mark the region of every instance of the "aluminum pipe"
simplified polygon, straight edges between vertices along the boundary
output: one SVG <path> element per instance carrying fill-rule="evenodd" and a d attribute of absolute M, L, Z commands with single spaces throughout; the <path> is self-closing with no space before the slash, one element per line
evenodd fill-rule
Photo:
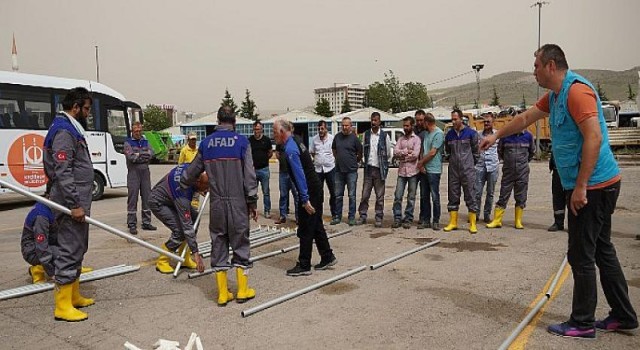
<path fill-rule="evenodd" d="M 141 239 L 110 226 L 103 223 L 88 216 L 85 216 L 85 221 L 104 230 L 138 244 L 146 248 L 154 251 L 158 253 L 169 257 L 180 262 L 184 262 L 184 258 L 155 246 Z M 0 185 L 1 185 L 27 197 L 68 215 L 71 215 L 71 210 L 46 198 L 34 194 L 3 180 L 0 180 Z"/>
<path fill-rule="evenodd" d="M 508 349 L 513 342 L 537 314 L 544 305 L 549 301 L 554 290 L 568 262 L 566 255 L 551 284 L 544 296 L 517 326 L 507 339 L 503 342 L 499 348 L 499 350 L 503 350 Z"/>
<path fill-rule="evenodd" d="M 299 296 L 337 281 L 358 273 L 362 271 L 366 270 L 367 266 L 361 266 L 359 267 L 341 274 L 329 279 L 325 280 L 302 289 L 277 298 L 265 303 L 241 312 L 242 317 L 247 317 L 251 315 Z"/>
<path fill-rule="evenodd" d="M 204 210 L 205 207 L 208 202 L 210 197 L 210 193 L 208 192 L 207 192 L 202 202 L 198 209 L 198 214 L 194 223 L 194 230 L 196 234 L 196 238 L 198 232 L 199 226 Z M 181 268 L 182 262 L 178 262 L 174 270 L 173 277 L 177 278 L 180 268 Z M 188 248 L 186 244 L 185 246 L 181 253 L 180 257 L 184 259 L 186 255 Z"/>
<path fill-rule="evenodd" d="M 370 265 L 370 269 L 373 270 L 383 266 L 407 256 L 430 247 L 439 243 L 440 243 L 440 239 L 434 241 L 416 248 L 403 253 L 385 260 L 379 263 L 374 265 Z"/>

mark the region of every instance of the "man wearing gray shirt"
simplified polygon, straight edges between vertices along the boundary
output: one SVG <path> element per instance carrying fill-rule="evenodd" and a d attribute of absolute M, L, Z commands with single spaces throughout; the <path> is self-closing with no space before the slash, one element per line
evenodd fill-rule
<path fill-rule="evenodd" d="M 331 222 L 331 226 L 341 222 L 345 184 L 348 189 L 349 204 L 348 217 L 350 227 L 356 224 L 355 216 L 356 208 L 356 199 L 357 173 L 359 161 L 362 159 L 363 149 L 361 142 L 352 131 L 352 122 L 350 118 L 346 117 L 342 119 L 342 132 L 337 134 L 334 138 L 332 145 L 332 149 L 336 162 L 335 185 L 336 189 L 335 193 L 336 199 L 336 215 Z"/>

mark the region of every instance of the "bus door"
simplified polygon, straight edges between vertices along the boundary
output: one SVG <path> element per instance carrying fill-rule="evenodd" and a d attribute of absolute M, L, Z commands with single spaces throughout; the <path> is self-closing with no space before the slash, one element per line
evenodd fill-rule
<path fill-rule="evenodd" d="M 107 128 L 108 132 L 106 136 L 107 168 L 108 180 L 112 187 L 126 186 L 127 172 L 126 159 L 124 153 L 124 143 L 130 133 L 130 128 L 127 115 L 126 110 L 122 104 L 115 104 L 111 105 L 106 105 L 104 109 L 107 120 Z"/>

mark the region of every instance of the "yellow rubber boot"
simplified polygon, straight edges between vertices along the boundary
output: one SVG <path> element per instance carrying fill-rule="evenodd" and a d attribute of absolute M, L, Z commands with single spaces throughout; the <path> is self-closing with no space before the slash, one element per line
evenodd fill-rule
<path fill-rule="evenodd" d="M 170 274 L 174 272 L 174 268 L 170 266 L 170 259 L 166 255 L 160 254 L 156 261 L 156 270 L 161 273 L 166 274 Z M 169 250 L 166 246 L 166 244 L 162 244 L 162 249 L 168 252 L 169 252 Z"/>
<path fill-rule="evenodd" d="M 54 316 L 56 320 L 61 320 L 69 322 L 73 322 L 86 320 L 88 318 L 87 314 L 75 308 L 72 304 L 73 285 L 71 284 L 62 285 L 56 284 L 54 291 L 55 307 Z"/>
<path fill-rule="evenodd" d="M 470 213 L 469 214 L 469 224 L 470 222 L 469 231 L 470 233 L 474 234 L 478 232 L 476 224 L 477 216 L 477 214 L 472 212 Z"/>
<path fill-rule="evenodd" d="M 37 283 L 42 283 L 46 281 L 46 278 L 45 271 L 42 265 L 37 265 L 29 267 L 29 273 L 32 278 L 32 283 L 36 284 Z"/>
<path fill-rule="evenodd" d="M 84 266 L 82 267 L 81 268 L 81 274 L 88 273 L 88 272 L 92 272 L 94 269 L 90 267 L 86 267 Z"/>
<path fill-rule="evenodd" d="M 218 289 L 218 300 L 217 302 L 218 306 L 226 306 L 229 301 L 233 300 L 234 296 L 228 289 L 227 284 L 227 271 L 218 271 L 215 273 Z"/>
<path fill-rule="evenodd" d="M 522 207 L 517 207 L 516 205 L 515 210 L 515 228 L 518 229 L 524 229 L 524 226 L 522 225 L 523 209 Z"/>
<path fill-rule="evenodd" d="M 450 214 L 450 221 L 448 225 L 442 229 L 446 232 L 450 232 L 448 231 L 456 230 L 457 228 L 458 211 L 451 211 Z"/>
<path fill-rule="evenodd" d="M 246 271 L 242 268 L 238 267 L 236 269 L 237 282 L 238 286 L 237 299 L 236 299 L 238 303 L 243 303 L 255 297 L 255 290 L 248 287 L 248 279 Z"/>
<path fill-rule="evenodd" d="M 79 291 L 79 287 L 80 283 L 79 279 L 76 279 L 72 284 L 72 297 L 71 301 L 73 306 L 76 308 L 80 308 L 90 306 L 94 304 L 96 304 L 95 303 L 94 299 L 90 298 L 86 298 L 81 295 Z"/>
<path fill-rule="evenodd" d="M 505 210 L 504 208 L 496 207 L 495 209 L 494 218 L 492 222 L 487 224 L 486 225 L 487 228 L 501 228 L 502 226 L 502 220 Z"/>
<path fill-rule="evenodd" d="M 197 264 L 196 262 L 192 260 L 190 248 L 187 246 L 186 242 L 183 242 L 179 248 L 180 253 L 183 249 L 187 249 L 186 253 L 184 256 L 185 261 L 183 262 L 181 266 L 188 269 L 195 269 L 197 268 Z"/>

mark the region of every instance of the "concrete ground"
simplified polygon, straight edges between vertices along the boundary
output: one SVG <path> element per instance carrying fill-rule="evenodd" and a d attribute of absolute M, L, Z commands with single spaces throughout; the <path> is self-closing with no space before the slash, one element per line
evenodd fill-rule
<path fill-rule="evenodd" d="M 159 338 L 179 340 L 183 347 L 192 331 L 199 334 L 206 349 L 350 349 L 474 349 L 497 348 L 520 322 L 558 269 L 565 255 L 567 236 L 565 232 L 550 233 L 545 230 L 551 224 L 550 179 L 546 163 L 533 163 L 524 231 L 513 229 L 513 199 L 509 204 L 502 229 L 488 230 L 481 224 L 477 235 L 466 232 L 466 207 L 461 209 L 460 230 L 450 232 L 410 229 L 391 229 L 391 210 L 397 170 L 391 171 L 387 185 L 384 228 L 375 229 L 371 224 L 353 227 L 352 233 L 330 240 L 339 262 L 334 268 L 295 278 L 285 276 L 285 270 L 295 265 L 297 250 L 256 262 L 250 276 L 250 284 L 257 292 L 256 298 L 244 304 L 231 303 L 225 308 L 215 306 L 216 288 L 213 275 L 189 280 L 184 272 L 177 279 L 157 273 L 154 268 L 155 253 L 97 228 L 91 227 L 89 248 L 84 265 L 98 269 L 121 264 L 142 264 L 138 272 L 82 284 L 83 293 L 96 299 L 96 304 L 86 309 L 90 317 L 82 323 L 54 322 L 52 291 L 0 302 L 0 347 L 22 349 L 121 349 L 126 341 L 148 350 Z M 515 345 L 535 349 L 640 349 L 640 336 L 600 333 L 594 341 L 567 339 L 550 335 L 545 331 L 548 324 L 566 321 L 570 311 L 573 281 L 570 274 L 560 282 L 559 291 Z M 629 284 L 629 292 L 635 308 L 640 309 L 640 241 L 634 240 L 640 217 L 640 167 L 624 167 L 622 192 L 614 218 L 612 237 Z M 1 290 L 28 285 L 27 264 L 20 258 L 19 241 L 22 223 L 32 203 L 15 196 L 0 197 L 0 262 L 3 268 L 0 283 Z M 441 238 L 441 243 L 376 270 L 368 270 L 243 319 L 241 311 L 363 265 L 373 264 L 426 243 Z M 93 203 L 92 217 L 121 229 L 126 229 L 126 189 L 108 190 L 104 199 Z M 141 231 L 139 237 L 159 247 L 170 233 L 154 218 L 160 229 L 154 232 Z M 298 239 L 293 237 L 252 250 L 254 255 L 296 244 Z M 271 188 L 272 212 L 277 208 L 278 188 L 277 164 L 272 164 Z M 445 172 L 441 184 L 443 208 L 442 225 L 448 220 Z M 608 306 L 600 289 L 597 318 L 607 316 Z M 155 182 L 169 170 L 169 165 L 152 166 L 152 177 Z M 326 227 L 331 233 L 348 228 L 346 224 Z M 232 291 L 236 289 L 235 275 L 230 273 L 229 284 Z M 357 198 L 360 199 L 362 177 L 360 173 Z M 274 223 L 261 216 L 259 224 Z M 199 242 L 209 239 L 203 230 Z M 209 215 L 205 214 L 202 225 L 208 225 Z M 374 217 L 372 198 L 369 218 Z M 324 211 L 328 221 L 328 199 Z M 314 263 L 319 259 L 314 251 Z"/>

